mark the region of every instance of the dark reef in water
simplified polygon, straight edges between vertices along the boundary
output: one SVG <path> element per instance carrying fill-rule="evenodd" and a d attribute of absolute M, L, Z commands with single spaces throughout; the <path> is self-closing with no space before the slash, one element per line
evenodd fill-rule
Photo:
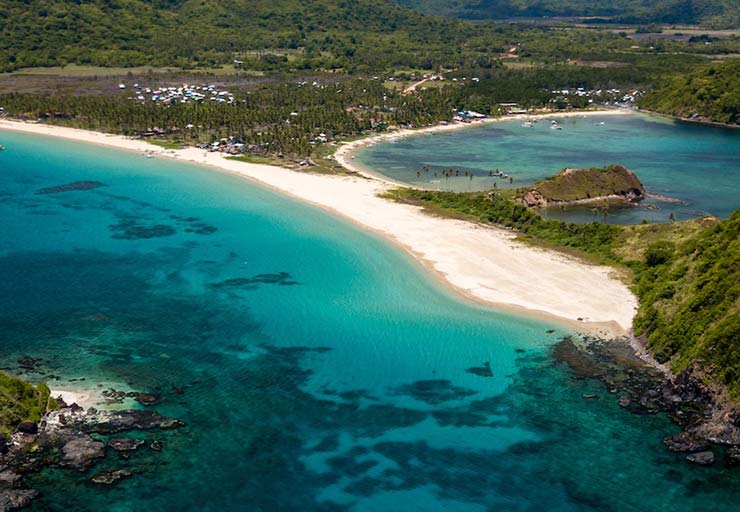
<path fill-rule="evenodd" d="M 493 373 L 490 362 L 485 362 L 482 366 L 478 367 L 471 367 L 466 370 L 466 372 L 482 377 L 493 377 Z"/>
<path fill-rule="evenodd" d="M 404 386 L 400 386 L 394 390 L 395 394 L 400 395 L 407 395 L 412 397 L 417 400 L 433 405 L 439 404 L 453 400 L 460 400 L 476 394 L 476 391 L 453 385 L 449 380 L 443 379 L 434 379 L 432 380 L 420 380 Z"/>
<path fill-rule="evenodd" d="M 105 184 L 97 181 L 78 181 L 71 183 L 39 189 L 36 193 L 38 195 L 54 194 L 58 193 L 74 191 L 84 191 L 106 186 Z"/>
<path fill-rule="evenodd" d="M 585 338 L 580 342 L 569 336 L 562 339 L 554 348 L 553 352 L 556 359 L 565 363 L 572 369 L 574 379 L 597 379 L 602 381 L 619 405 L 636 414 L 646 414 L 665 413 L 683 429 L 681 433 L 664 438 L 664 443 L 669 451 L 687 453 L 687 460 L 696 464 L 709 465 L 715 462 L 715 449 L 724 453 L 725 466 L 740 466 L 740 406 L 728 398 L 726 391 L 708 384 L 707 373 L 692 367 L 669 379 L 659 370 L 640 359 L 626 339 L 604 340 Z M 596 399 L 597 395 L 587 394 L 583 399 Z"/>
<path fill-rule="evenodd" d="M 20 424 L 7 440 L 3 437 L 0 443 L 0 511 L 14 510 L 27 506 L 39 494 L 37 490 L 24 488 L 23 476 L 38 472 L 47 467 L 65 468 L 85 472 L 106 457 L 109 448 L 125 459 L 145 444 L 144 440 L 125 437 L 111 437 L 106 444 L 99 437 L 137 430 L 152 432 L 176 429 L 185 426 L 182 421 L 160 415 L 156 411 L 146 410 L 97 411 L 93 408 L 86 410 L 76 404 L 68 405 L 58 399 L 60 407 L 44 415 L 39 423 Z M 110 485 L 121 479 L 130 477 L 134 474 L 126 469 L 113 469 L 96 473 L 89 482 L 99 485 Z M 162 450 L 162 442 L 156 439 L 150 443 L 151 450 L 158 451 Z"/>
<path fill-rule="evenodd" d="M 216 289 L 223 288 L 255 289 L 262 284 L 272 284 L 280 286 L 292 286 L 300 284 L 292 279 L 291 273 L 286 272 L 278 272 L 280 273 L 260 274 L 249 277 L 243 277 L 226 279 L 226 280 L 210 284 L 211 287 Z"/>
<path fill-rule="evenodd" d="M 176 230 L 171 226 L 163 224 L 158 224 L 147 226 L 141 224 L 138 220 L 130 219 L 121 219 L 118 223 L 109 226 L 112 233 L 112 238 L 129 240 L 159 238 L 171 236 L 175 234 Z"/>

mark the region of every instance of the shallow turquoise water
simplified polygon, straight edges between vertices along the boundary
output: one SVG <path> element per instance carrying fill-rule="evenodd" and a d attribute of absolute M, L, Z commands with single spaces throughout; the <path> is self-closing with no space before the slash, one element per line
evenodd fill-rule
<path fill-rule="evenodd" d="M 362 149 L 356 153 L 356 161 L 368 169 L 412 185 L 460 191 L 492 189 L 494 181 L 499 188 L 519 187 L 531 184 L 566 167 L 589 167 L 620 163 L 635 171 L 649 192 L 680 200 L 682 205 L 646 199 L 641 206 L 612 211 L 606 221 L 620 223 L 638 223 L 642 221 L 666 221 L 672 212 L 678 220 L 710 213 L 724 218 L 740 206 L 740 131 L 679 123 L 653 116 L 634 114 L 622 116 L 603 116 L 558 118 L 561 130 L 550 130 L 551 120 L 541 120 L 532 127 L 524 127 L 522 121 L 507 121 L 457 131 L 415 136 Z M 587 207 L 565 211 L 549 211 L 549 216 L 581 222 L 594 220 L 594 212 Z M 441 173 L 442 168 L 459 169 L 473 174 L 473 178 L 466 176 L 444 178 Z M 499 168 L 514 178 L 513 185 L 506 179 L 488 177 L 488 170 Z M 421 171 L 422 165 L 429 165 L 429 172 Z"/>
<path fill-rule="evenodd" d="M 124 461 L 111 454 L 101 467 L 129 467 L 137 476 L 109 489 L 93 488 L 86 483 L 90 475 L 54 469 L 32 479 L 44 494 L 33 510 L 172 510 L 536 511 L 652 510 L 733 510 L 740 497 L 739 472 L 693 467 L 663 449 L 661 439 L 676 430 L 664 416 L 631 416 L 597 383 L 572 380 L 567 370 L 553 362 L 549 350 L 559 333 L 545 334 L 552 326 L 530 319 L 497 313 L 453 297 L 396 248 L 322 212 L 278 196 L 236 178 L 202 168 L 80 144 L 2 132 L 0 142 L 9 149 L 0 154 L 0 340 L 4 365 L 17 372 L 16 360 L 24 354 L 45 358 L 44 374 L 60 376 L 59 384 L 162 392 L 165 401 L 157 409 L 187 421 L 187 429 L 158 436 L 166 442 L 160 454 L 145 450 Z M 37 195 L 41 189 L 85 180 L 100 181 L 104 187 Z M 466 370 L 490 363 L 493 377 L 482 377 Z M 601 400 L 582 400 L 583 392 L 599 392 Z M 185 387 L 180 395 L 171 386 Z"/>

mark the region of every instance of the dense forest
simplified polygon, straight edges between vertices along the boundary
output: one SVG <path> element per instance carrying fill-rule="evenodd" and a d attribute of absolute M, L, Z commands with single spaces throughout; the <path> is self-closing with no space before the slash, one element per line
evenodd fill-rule
<path fill-rule="evenodd" d="M 431 14 L 439 14 L 470 19 L 502 19 L 522 17 L 597 17 L 590 22 L 613 22 L 637 24 L 646 23 L 666 23 L 703 24 L 708 26 L 728 28 L 740 26 L 740 5 L 733 0 L 560 0 L 396 0 L 398 4 Z"/>
<path fill-rule="evenodd" d="M 672 76 L 653 89 L 641 100 L 640 105 L 646 109 L 683 118 L 729 124 L 740 124 L 740 60 L 736 59 L 703 67 L 691 73 Z"/>

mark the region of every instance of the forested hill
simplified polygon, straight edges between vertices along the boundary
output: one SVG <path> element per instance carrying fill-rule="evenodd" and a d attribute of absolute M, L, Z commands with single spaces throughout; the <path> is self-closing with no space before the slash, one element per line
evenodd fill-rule
<path fill-rule="evenodd" d="M 640 298 L 640 309 L 634 323 L 637 334 L 646 334 L 650 346 L 660 361 L 670 361 L 674 371 L 681 371 L 696 361 L 715 370 L 714 375 L 724 382 L 736 398 L 740 397 L 740 351 L 737 344 L 740 339 L 740 211 L 736 211 L 730 218 L 685 240 L 675 243 L 666 240 L 654 243 L 646 252 L 646 266 L 638 275 L 637 292 Z"/>
<path fill-rule="evenodd" d="M 740 59 L 733 60 L 704 67 L 686 75 L 681 74 L 667 79 L 660 85 L 648 93 L 640 102 L 640 106 L 653 111 L 683 118 L 729 124 L 740 125 Z"/>
<path fill-rule="evenodd" d="M 643 23 L 673 23 L 702 24 L 723 28 L 740 26 L 740 4 L 735 0 L 395 0 L 401 5 L 424 12 L 471 19 L 499 19 L 525 17 L 581 16 L 602 17 L 611 21 L 636 24 Z"/>
<path fill-rule="evenodd" d="M 172 66 L 201 66 L 263 59 L 267 61 L 294 60 L 297 66 L 311 69 L 354 68 L 360 71 L 371 70 L 398 62 L 424 68 L 439 64 L 460 66 L 458 47 L 468 44 L 473 28 L 462 21 L 428 16 L 400 7 L 388 0 L 64 0 L 0 0 L 0 72 L 26 67 L 60 65 L 71 63 L 105 66 L 163 65 Z"/>

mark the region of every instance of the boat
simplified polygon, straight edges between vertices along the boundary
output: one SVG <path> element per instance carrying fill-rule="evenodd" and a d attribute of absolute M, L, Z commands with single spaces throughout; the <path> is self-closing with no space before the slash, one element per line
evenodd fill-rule
<path fill-rule="evenodd" d="M 552 124 L 550 128 L 553 130 L 562 130 L 562 127 L 560 125 L 556 124 Z"/>
<path fill-rule="evenodd" d="M 2 145 L 0 145 L 0 150 L 5 150 L 5 147 Z"/>
<path fill-rule="evenodd" d="M 535 125 L 530 121 L 526 121 L 521 125 L 524 127 L 532 127 Z"/>

